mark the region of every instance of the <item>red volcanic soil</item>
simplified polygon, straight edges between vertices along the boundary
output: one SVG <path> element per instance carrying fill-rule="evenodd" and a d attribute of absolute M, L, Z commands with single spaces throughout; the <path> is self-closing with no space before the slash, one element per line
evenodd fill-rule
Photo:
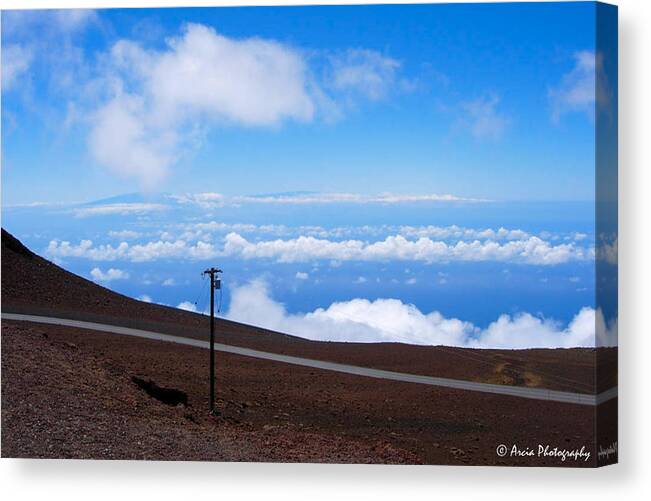
<path fill-rule="evenodd" d="M 591 448 L 593 408 L 372 379 L 217 353 L 217 406 L 221 413 L 216 419 L 207 414 L 207 350 L 179 345 L 68 328 L 16 322 L 2 322 L 2 454 L 6 457 L 37 457 L 251 461 L 302 461 L 351 463 L 506 464 L 522 465 L 591 466 L 593 462 L 565 461 L 555 458 L 499 458 L 494 451 L 500 443 L 536 448 L 539 443 L 570 449 Z M 186 394 L 187 404 L 169 405 L 149 395 L 133 381 L 134 376 L 159 386 Z"/>
<path fill-rule="evenodd" d="M 594 407 L 547 402 L 367 378 L 226 354 L 217 353 L 217 405 L 222 415 L 214 417 L 207 415 L 207 350 L 180 345 L 56 326 L 2 321 L 2 457 L 29 457 L 395 463 L 591 466 L 595 464 Z M 217 341 L 274 352 L 399 371 L 513 385 L 534 386 L 589 393 L 597 380 L 603 390 L 617 383 L 612 377 L 595 376 L 595 350 L 474 350 L 412 346 L 392 343 L 368 344 L 313 342 L 219 319 Z M 72 274 L 32 253 L 3 230 L 2 239 L 2 310 L 100 321 L 205 339 L 208 319 L 201 315 L 133 300 Z M 539 443 L 570 450 L 584 446 L 593 453 L 589 461 L 563 461 L 558 457 L 500 457 L 494 452 L 499 444 L 537 449 Z M 609 423 L 600 434 L 600 443 L 616 436 L 616 399 L 598 407 Z M 616 352 L 604 350 L 604 358 L 614 367 Z"/>

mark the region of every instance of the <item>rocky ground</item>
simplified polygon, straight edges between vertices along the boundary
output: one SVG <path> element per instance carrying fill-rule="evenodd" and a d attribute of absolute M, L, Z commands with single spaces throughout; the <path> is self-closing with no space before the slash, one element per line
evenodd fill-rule
<path fill-rule="evenodd" d="M 2 456 L 7 457 L 40 457 L 138 459 L 369 463 L 496 464 L 586 466 L 592 464 L 549 458 L 499 458 L 495 451 L 500 443 L 534 447 L 539 443 L 572 449 L 591 444 L 593 408 L 589 407 L 497 396 L 345 375 L 219 353 L 217 357 L 217 406 L 221 414 L 217 418 L 208 415 L 207 351 L 179 345 L 54 326 L 37 325 L 20 322 L 2 322 Z M 186 395 L 187 404 L 170 405 L 152 396 L 134 382 L 134 377 Z"/>

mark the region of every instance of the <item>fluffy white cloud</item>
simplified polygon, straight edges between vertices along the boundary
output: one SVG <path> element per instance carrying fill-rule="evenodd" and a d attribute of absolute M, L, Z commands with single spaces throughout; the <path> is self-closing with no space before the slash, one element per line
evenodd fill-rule
<path fill-rule="evenodd" d="M 296 279 L 301 280 L 306 280 L 309 278 L 309 274 L 305 272 L 298 271 L 295 276 Z"/>
<path fill-rule="evenodd" d="M 596 105 L 607 106 L 609 99 L 608 85 L 603 66 L 603 56 L 593 51 L 584 50 L 574 53 L 574 67 L 563 76 L 558 86 L 549 90 L 549 97 L 551 105 L 552 120 L 556 122 L 566 113 L 575 112 L 585 113 L 589 118 L 594 118 Z"/>
<path fill-rule="evenodd" d="M 123 280 L 129 278 L 129 273 L 125 271 L 114 268 L 110 268 L 104 273 L 100 268 L 96 267 L 91 270 L 90 274 L 93 279 L 98 282 L 108 282 L 116 280 Z"/>
<path fill-rule="evenodd" d="M 314 108 L 306 89 L 306 66 L 300 54 L 290 47 L 273 41 L 254 38 L 241 40 L 228 38 L 217 33 L 210 27 L 190 23 L 186 28 L 182 36 L 169 42 L 169 49 L 162 53 L 149 56 L 140 52 L 129 62 L 129 51 L 140 51 L 138 47 L 127 47 L 125 52 L 119 45 L 113 50 L 120 53 L 132 71 L 138 71 L 133 65 L 140 65 L 145 57 L 144 76 L 148 94 L 152 96 L 159 107 L 156 111 L 164 115 L 171 114 L 175 118 L 189 109 L 201 113 L 208 113 L 219 119 L 250 126 L 274 125 L 286 118 L 309 120 L 313 116 Z"/>
<path fill-rule="evenodd" d="M 269 259 L 287 263 L 325 260 L 334 263 L 349 261 L 415 261 L 428 263 L 441 262 L 487 261 L 542 265 L 553 265 L 574 261 L 594 259 L 594 248 L 580 247 L 573 243 L 566 243 L 555 245 L 536 236 L 527 236 L 519 240 L 496 241 L 491 239 L 447 242 L 424 237 L 410 240 L 401 235 L 393 235 L 372 243 L 359 240 L 331 240 L 305 236 L 288 239 L 249 241 L 238 233 L 230 232 L 224 238 L 223 248 L 200 239 L 193 244 L 186 240 L 169 238 L 132 245 L 124 241 L 116 246 L 106 244 L 95 246 L 91 240 L 82 240 L 77 246 L 67 241 L 51 240 L 45 252 L 48 257 L 60 259 L 68 257 L 84 258 L 99 261 L 129 260 L 135 262 L 151 261 L 161 259 L 180 259 L 203 260 L 221 256 L 227 256 L 245 259 Z"/>
<path fill-rule="evenodd" d="M 416 240 L 409 240 L 400 235 L 388 237 L 384 240 L 371 243 L 355 240 L 334 241 L 302 236 L 294 239 L 251 242 L 235 232 L 225 236 L 224 254 L 247 259 L 263 258 L 274 259 L 280 262 L 310 262 L 316 260 L 357 261 L 386 261 L 397 260 L 429 262 L 472 261 L 496 261 L 543 265 L 552 265 L 575 260 L 593 259 L 593 251 L 570 244 L 554 245 L 535 236 L 522 240 L 509 241 L 504 243 L 492 241 L 460 241 L 450 244 L 425 237 L 421 237 Z"/>
<path fill-rule="evenodd" d="M 74 245 L 67 241 L 51 240 L 45 251 L 46 256 L 59 259 L 70 257 L 90 259 L 96 261 L 105 261 L 126 260 L 134 262 L 144 262 L 162 259 L 184 259 L 197 260 L 208 259 L 216 256 L 220 253 L 212 244 L 200 241 L 194 245 L 190 245 L 181 240 L 169 241 L 154 241 L 143 244 L 130 245 L 126 242 L 121 242 L 118 246 L 104 245 L 94 246 L 92 240 L 82 240 L 78 245 Z"/>
<path fill-rule="evenodd" d="M 163 49 L 150 49 L 135 41 L 124 39 L 117 41 L 103 58 L 101 73 L 88 83 L 89 93 L 100 98 L 100 105 L 91 104 L 88 148 L 95 160 L 116 173 L 138 179 L 145 188 L 154 186 L 181 158 L 201 145 L 209 128 L 232 127 L 277 127 L 287 121 L 310 122 L 319 116 L 330 118 L 341 116 L 342 110 L 360 100 L 378 101 L 404 80 L 398 78 L 400 62 L 372 50 L 352 49 L 329 54 L 317 50 L 310 55 L 291 45 L 257 37 L 241 39 L 224 36 L 211 27 L 199 24 L 187 24 L 177 36 L 168 38 Z"/>
<path fill-rule="evenodd" d="M 480 139 L 486 138 L 491 139 L 500 139 L 510 122 L 509 118 L 497 109 L 501 99 L 495 95 L 491 95 L 462 103 L 461 106 L 464 116 L 459 123 L 462 127 L 469 129 L 473 136 Z"/>
<path fill-rule="evenodd" d="M 200 141 L 203 127 L 209 125 L 274 126 L 285 120 L 310 121 L 316 111 L 308 90 L 307 68 L 301 54 L 292 48 L 274 41 L 256 38 L 232 39 L 219 34 L 211 27 L 189 23 L 179 37 L 168 39 L 166 49 L 159 51 L 146 50 L 138 44 L 127 40 L 118 41 L 111 50 L 104 80 L 110 97 L 92 116 L 92 127 L 89 138 L 90 151 L 98 162 L 118 173 L 138 178 L 145 187 L 152 186 L 165 175 L 189 145 Z"/>
<path fill-rule="evenodd" d="M 485 329 L 481 329 L 469 322 L 445 317 L 436 311 L 425 314 L 413 305 L 394 299 L 378 299 L 374 301 L 359 299 L 334 303 L 327 308 L 320 308 L 305 314 L 289 314 L 283 305 L 271 299 L 266 282 L 256 280 L 233 291 L 230 307 L 226 316 L 233 320 L 316 340 L 362 342 L 400 342 L 412 344 L 494 348 L 564 347 L 606 345 L 616 345 L 616 326 L 606 330 L 601 312 L 587 307 L 582 309 L 567 326 L 526 313 L 514 316 L 502 315 Z M 595 329 L 602 333 L 596 338 Z"/>
<path fill-rule="evenodd" d="M 138 178 L 144 188 L 150 189 L 168 173 L 168 168 L 178 157 L 178 132 L 172 128 L 157 127 L 151 123 L 146 103 L 143 97 L 125 94 L 120 91 L 114 98 L 94 113 L 92 117 L 92 127 L 89 135 L 88 142 L 93 157 L 100 163 L 119 174 Z"/>
<path fill-rule="evenodd" d="M 153 302 L 151 297 L 149 295 L 145 294 L 144 294 L 137 297 L 137 300 L 148 303 L 152 303 Z"/>
<path fill-rule="evenodd" d="M 29 68 L 33 58 L 33 54 L 32 50 L 24 46 L 17 44 L 10 44 L 2 47 L 2 92 L 10 91 L 24 73 L 26 73 Z"/>

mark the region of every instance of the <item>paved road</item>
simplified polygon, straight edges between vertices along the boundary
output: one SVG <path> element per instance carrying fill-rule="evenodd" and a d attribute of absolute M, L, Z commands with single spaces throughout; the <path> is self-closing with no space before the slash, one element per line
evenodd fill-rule
<path fill-rule="evenodd" d="M 617 397 L 617 386 L 599 394 L 584 394 L 543 389 L 491 384 L 436 377 L 423 376 L 369 368 L 278 354 L 218 343 L 215 343 L 215 349 L 218 351 L 267 360 L 368 377 L 472 391 L 533 399 L 594 406 Z M 31 315 L 7 313 L 2 312 L 2 319 L 23 321 L 66 326 L 103 332 L 181 344 L 201 348 L 209 348 L 209 342 L 188 338 L 112 325 L 68 319 Z"/>

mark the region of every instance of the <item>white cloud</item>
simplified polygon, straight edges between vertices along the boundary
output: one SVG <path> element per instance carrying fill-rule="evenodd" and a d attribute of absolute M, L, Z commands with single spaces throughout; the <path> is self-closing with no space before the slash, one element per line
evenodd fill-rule
<path fill-rule="evenodd" d="M 178 132 L 172 128 L 158 127 L 151 123 L 146 104 L 142 97 L 125 94 L 119 91 L 115 97 L 95 112 L 92 117 L 92 126 L 88 140 L 90 150 L 96 161 L 121 175 L 136 177 L 145 189 L 152 189 L 159 180 L 166 176 L 169 168 L 178 157 Z"/>
<path fill-rule="evenodd" d="M 96 267 L 91 270 L 90 274 L 93 279 L 98 282 L 108 282 L 116 280 L 123 280 L 129 278 L 129 273 L 125 271 L 114 268 L 110 268 L 104 273 L 100 268 Z"/>
<path fill-rule="evenodd" d="M 362 284 L 367 282 L 367 278 L 363 276 L 360 276 L 356 278 L 353 283 L 358 284 Z"/>
<path fill-rule="evenodd" d="M 51 79 L 50 84 L 54 90 L 60 90 L 72 82 L 78 85 L 74 91 L 79 92 L 79 77 L 84 64 L 81 50 L 72 43 L 72 38 L 91 23 L 98 20 L 95 11 L 87 9 L 54 9 L 50 10 L 2 10 L 2 92 L 15 88 L 24 90 L 29 88 L 24 78 L 31 67 L 35 67 L 33 63 L 38 60 L 39 69 L 48 63 L 47 70 Z M 39 103 L 38 108 L 40 112 L 51 103 Z M 30 94 L 29 99 L 35 99 Z"/>
<path fill-rule="evenodd" d="M 401 235 L 391 235 L 382 240 L 370 243 L 360 240 L 344 240 L 338 241 L 305 236 L 288 239 L 250 241 L 233 231 L 224 237 L 223 247 L 201 240 L 193 244 L 183 239 L 166 239 L 131 245 L 124 241 L 116 246 L 106 244 L 95 246 L 91 240 L 82 240 L 77 246 L 67 241 L 51 240 L 45 252 L 48 257 L 59 259 L 69 257 L 104 261 L 125 260 L 140 262 L 167 259 L 205 260 L 220 256 L 227 256 L 245 259 L 270 259 L 285 263 L 327 261 L 334 267 L 345 261 L 413 261 L 429 263 L 440 262 L 478 262 L 483 261 L 506 262 L 537 265 L 554 265 L 568 262 L 594 259 L 594 248 L 580 247 L 573 243 L 552 244 L 533 235 L 521 240 L 508 240 L 503 243 L 492 240 L 455 241 L 450 243 L 425 237 L 410 240 Z"/>
<path fill-rule="evenodd" d="M 200 241 L 193 245 L 189 245 L 184 241 L 180 240 L 170 241 L 154 241 L 143 244 L 130 245 L 126 242 L 121 242 L 118 246 L 104 245 L 94 246 L 92 240 L 82 240 L 78 245 L 74 245 L 67 241 L 51 240 L 45 252 L 48 257 L 59 258 L 82 258 L 97 261 L 105 261 L 126 260 L 134 262 L 144 262 L 165 259 L 181 259 L 200 260 L 212 258 L 218 255 L 218 251 L 212 244 Z"/>
<path fill-rule="evenodd" d="M 477 228 L 461 227 L 456 225 L 444 226 L 373 225 L 325 227 L 314 225 L 291 226 L 281 225 L 261 225 L 208 221 L 210 222 L 186 223 L 178 225 L 183 231 L 178 238 L 187 240 L 210 239 L 213 233 L 266 234 L 282 237 L 301 236 L 341 239 L 366 237 L 381 238 L 387 235 L 400 235 L 412 239 L 423 237 L 428 237 L 435 240 L 458 241 L 489 240 L 498 241 L 527 240 L 533 236 L 537 236 L 543 240 L 550 241 L 570 241 L 591 243 L 587 234 L 574 232 L 564 233 L 555 233 L 544 231 L 536 235 L 517 228 Z M 172 235 L 168 233 L 165 240 L 173 239 Z"/>
<path fill-rule="evenodd" d="M 452 238 L 464 240 L 528 240 L 531 236 L 529 233 L 519 229 L 508 229 L 501 227 L 496 230 L 488 228 L 484 229 L 464 228 L 455 225 L 444 227 L 428 225 L 429 226 L 401 226 L 396 229 L 402 235 L 410 237 L 430 237 L 438 239 L 448 239 Z"/>
<path fill-rule="evenodd" d="M 306 280 L 309 278 L 309 274 L 305 272 L 300 272 L 300 271 L 296 273 L 295 278 L 299 280 Z"/>
<path fill-rule="evenodd" d="M 593 259 L 593 251 L 570 244 L 553 245 L 537 237 L 533 236 L 525 240 L 518 240 L 501 243 L 489 240 L 482 242 L 478 240 L 468 242 L 460 241 L 453 244 L 421 237 L 416 240 L 409 240 L 400 235 L 388 236 L 385 240 L 369 243 L 358 240 L 333 241 L 302 236 L 294 239 L 251 242 L 235 232 L 225 236 L 224 255 L 250 259 L 266 258 L 284 262 L 311 262 L 317 260 L 356 261 L 387 261 L 396 260 L 430 262 L 471 261 L 496 261 L 543 265 L 553 265 L 575 260 Z"/>
<path fill-rule="evenodd" d="M 76 217 L 81 217 L 111 215 L 145 214 L 149 212 L 165 210 L 167 206 L 161 204 L 149 203 L 115 203 L 113 204 L 109 204 L 93 206 L 81 207 L 73 209 L 73 212 Z"/>
<path fill-rule="evenodd" d="M 274 41 L 257 38 L 243 39 L 227 38 L 209 27 L 197 24 L 187 24 L 179 37 L 168 39 L 166 49 L 161 51 L 146 50 L 136 43 L 126 40 L 119 40 L 111 50 L 107 72 L 104 78 L 110 97 L 93 115 L 89 144 L 91 152 L 98 162 L 116 172 L 139 179 L 146 188 L 155 185 L 188 148 L 200 139 L 202 128 L 208 125 L 232 125 L 252 127 L 275 126 L 286 120 L 310 121 L 316 112 L 308 91 L 307 68 L 301 54 L 292 48 Z"/>
<path fill-rule="evenodd" d="M 563 115 L 572 112 L 585 113 L 589 118 L 594 119 L 596 105 L 607 106 L 610 97 L 606 78 L 603 66 L 603 56 L 593 51 L 584 50 L 574 53 L 574 67 L 562 77 L 561 82 L 555 87 L 549 90 L 552 120 L 558 122 Z"/>
<path fill-rule="evenodd" d="M 122 230 L 118 231 L 112 230 L 108 233 L 110 237 L 123 240 L 128 240 L 138 238 L 140 235 L 140 233 L 132 230 Z"/>
<path fill-rule="evenodd" d="M 173 278 L 166 278 L 162 283 L 163 286 L 173 286 L 177 284 Z"/>
<path fill-rule="evenodd" d="M 96 11 L 89 9 L 63 9 L 59 10 L 55 10 L 51 12 L 52 17 L 48 23 L 54 23 L 60 31 L 70 33 L 79 31 L 85 28 L 90 24 L 97 21 L 98 19 Z"/>
<path fill-rule="evenodd" d="M 2 91 L 5 92 L 10 90 L 28 70 L 33 58 L 33 51 L 27 47 L 17 44 L 3 45 L 2 50 Z"/>
<path fill-rule="evenodd" d="M 261 38 L 230 38 L 205 25 L 189 23 L 177 36 L 167 39 L 165 48 L 154 50 L 128 39 L 118 40 L 102 59 L 102 72 L 88 83 L 89 92 L 101 99 L 88 114 L 90 123 L 89 150 L 98 163 L 121 175 L 138 179 L 145 188 L 152 188 L 186 155 L 199 147 L 210 128 L 231 127 L 277 127 L 288 121 L 307 123 L 319 116 L 327 119 L 341 116 L 345 107 L 361 99 L 376 101 L 385 97 L 395 88 L 409 86 L 398 77 L 400 62 L 375 51 L 361 48 L 326 54 L 318 50 L 310 55 L 288 44 Z M 313 59 L 322 61 L 326 59 L 325 64 L 310 65 Z"/>
<path fill-rule="evenodd" d="M 202 113 L 209 113 L 220 119 L 248 126 L 274 125 L 285 119 L 310 120 L 315 110 L 306 89 L 306 66 L 300 54 L 290 47 L 271 40 L 255 38 L 240 40 L 226 38 L 207 26 L 192 24 L 187 26 L 182 37 L 171 40 L 168 51 L 155 56 L 149 61 L 150 69 L 145 76 L 148 91 L 162 108 L 159 112 L 176 114 L 185 112 L 179 108 L 189 108 Z"/>
<path fill-rule="evenodd" d="M 279 204 L 324 204 L 347 203 L 368 204 L 366 203 L 385 204 L 394 204 L 414 202 L 454 202 L 458 201 L 473 202 L 483 202 L 488 201 L 483 199 L 468 198 L 447 194 L 392 194 L 388 193 L 376 195 L 367 195 L 352 193 L 311 193 L 309 194 L 286 195 L 250 196 L 239 196 L 233 197 L 232 201 L 237 204 L 248 203 Z"/>
<path fill-rule="evenodd" d="M 413 285 L 417 283 L 417 279 L 415 277 L 411 277 L 405 281 L 405 284 L 409 285 Z"/>
<path fill-rule="evenodd" d="M 510 119 L 503 113 L 498 110 L 498 106 L 500 102 L 500 98 L 494 94 L 486 97 L 481 97 L 474 100 L 462 103 L 461 106 L 464 116 L 459 123 L 462 127 L 469 129 L 473 136 L 480 139 L 500 139 L 510 122 Z"/>
<path fill-rule="evenodd" d="M 525 313 L 514 316 L 502 315 L 479 334 L 476 339 L 469 341 L 468 346 L 500 348 L 557 347 L 571 347 L 578 346 L 591 347 L 596 345 L 596 319 L 595 310 L 584 306 L 567 326 L 563 327 L 557 322 L 538 317 Z"/>
<path fill-rule="evenodd" d="M 331 85 L 336 90 L 361 94 L 371 100 L 378 100 L 384 98 L 396 84 L 396 74 L 400 66 L 400 62 L 392 58 L 384 56 L 376 51 L 365 49 L 350 49 L 342 53 L 331 57 L 330 62 L 332 66 Z"/>
<path fill-rule="evenodd" d="M 3 35 L 10 37 L 29 37 L 50 38 L 63 35 L 69 36 L 79 32 L 98 20 L 96 11 L 89 9 L 51 9 L 47 10 L 6 10 L 2 12 L 3 22 Z"/>
<path fill-rule="evenodd" d="M 472 323 L 453 318 L 446 318 L 437 311 L 425 314 L 413 305 L 394 299 L 378 299 L 374 301 L 359 299 L 334 303 L 327 308 L 320 308 L 306 314 L 289 314 L 283 305 L 271 299 L 266 282 L 256 280 L 233 291 L 231 303 L 226 317 L 233 320 L 316 340 L 362 342 L 400 342 L 412 344 L 495 348 L 568 347 L 579 346 L 612 345 L 616 343 L 616 323 L 607 329 L 600 312 L 588 307 L 581 309 L 568 325 L 564 326 L 557 322 L 524 313 L 513 316 L 502 315 L 483 330 Z M 595 330 L 601 333 L 596 341 Z"/>
<path fill-rule="evenodd" d="M 196 305 L 188 301 L 180 302 L 177 306 L 177 308 L 187 311 L 193 312 L 197 312 L 198 311 Z"/>
<path fill-rule="evenodd" d="M 137 297 L 137 300 L 148 303 L 152 303 L 153 302 L 151 297 L 148 295 L 144 294 Z"/>
<path fill-rule="evenodd" d="M 204 209 L 211 209 L 221 207 L 223 206 L 225 197 L 221 194 L 217 193 L 205 192 L 207 193 L 199 193 L 179 195 L 172 195 L 171 197 L 181 204 L 192 204 Z"/>

